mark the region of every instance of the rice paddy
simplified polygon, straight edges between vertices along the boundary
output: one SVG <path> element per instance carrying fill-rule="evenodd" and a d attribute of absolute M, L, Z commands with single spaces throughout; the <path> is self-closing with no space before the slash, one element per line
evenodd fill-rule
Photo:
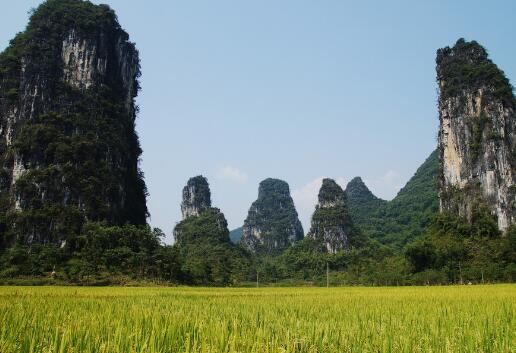
<path fill-rule="evenodd" d="M 45 287 L 0 287 L 0 353 L 18 352 L 228 352 L 463 352 L 515 352 L 516 342 L 515 331 L 516 285 L 488 285 L 484 286 L 350 288 L 203 288 Z"/>

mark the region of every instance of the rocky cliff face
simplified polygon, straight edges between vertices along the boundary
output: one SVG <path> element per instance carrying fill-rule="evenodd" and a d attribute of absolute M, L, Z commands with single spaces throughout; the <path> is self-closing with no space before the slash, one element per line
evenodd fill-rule
<path fill-rule="evenodd" d="M 174 232 L 175 243 L 180 246 L 193 243 L 200 240 L 207 240 L 215 243 L 222 242 L 226 243 L 230 241 L 227 222 L 223 214 L 218 208 L 211 207 L 211 194 L 208 182 L 206 178 L 202 176 L 198 176 L 190 178 L 183 190 L 183 199 L 181 205 L 183 220 L 175 227 Z"/>
<path fill-rule="evenodd" d="M 242 248 L 238 247 L 230 241 L 229 232 L 225 218 L 218 208 L 210 207 L 210 192 L 207 180 L 203 177 L 199 176 L 189 180 L 184 190 L 182 206 L 187 205 L 187 213 L 183 207 L 183 220 L 177 224 L 174 230 L 175 243 L 174 248 L 178 257 L 178 261 L 181 265 L 180 270 L 181 275 L 187 283 L 199 285 L 215 284 L 220 285 L 226 285 L 247 280 L 247 270 L 251 265 L 246 253 Z"/>
<path fill-rule="evenodd" d="M 349 248 L 350 244 L 350 237 L 354 236 L 355 230 L 347 208 L 347 198 L 345 193 L 339 185 L 332 179 L 324 179 L 318 195 L 318 204 L 312 217 L 311 228 L 308 236 L 320 241 L 328 252 L 332 253 Z"/>
<path fill-rule="evenodd" d="M 447 47 L 437 51 L 437 80 L 439 88 L 439 111 L 440 127 L 439 131 L 440 175 L 440 210 L 455 213 L 470 219 L 474 208 L 486 205 L 497 218 L 499 228 L 503 231 L 516 221 L 516 116 L 515 112 L 516 102 L 510 83 L 503 73 L 488 57 L 486 50 L 476 42 L 467 42 L 461 39 L 452 48 Z"/>
<path fill-rule="evenodd" d="M 206 178 L 202 176 L 197 176 L 190 179 L 189 180 L 183 190 L 183 200 L 181 204 L 181 208 L 183 220 L 189 217 L 198 215 L 203 212 L 211 208 L 211 194 L 208 182 Z"/>
<path fill-rule="evenodd" d="M 145 224 L 147 215 L 145 184 L 137 163 L 141 152 L 135 129 L 136 106 L 134 102 L 138 89 L 139 63 L 138 52 L 118 23 L 114 12 L 106 5 L 97 6 L 80 0 L 48 0 L 33 13 L 26 30 L 17 36 L 0 56 L 0 210 L 5 228 L 10 237 L 21 237 L 28 242 L 59 242 L 71 234 L 76 234 L 86 220 L 106 221 L 110 224 Z"/>
<path fill-rule="evenodd" d="M 251 251 L 265 253 L 271 253 L 283 250 L 294 242 L 303 238 L 304 234 L 291 196 L 288 184 L 281 180 L 268 178 L 260 183 L 259 188 L 258 198 L 251 206 L 249 210 L 248 215 L 244 223 L 241 243 Z"/>

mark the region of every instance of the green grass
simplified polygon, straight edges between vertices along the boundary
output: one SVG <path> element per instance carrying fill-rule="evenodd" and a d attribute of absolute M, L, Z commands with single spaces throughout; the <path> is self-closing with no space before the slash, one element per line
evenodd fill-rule
<path fill-rule="evenodd" d="M 270 288 L 256 289 L 180 288 L 66 287 L 0 287 L 0 352 L 228 352 L 473 352 L 514 352 L 516 345 L 515 331 L 516 285 L 491 285 L 487 286 L 348 288 Z"/>

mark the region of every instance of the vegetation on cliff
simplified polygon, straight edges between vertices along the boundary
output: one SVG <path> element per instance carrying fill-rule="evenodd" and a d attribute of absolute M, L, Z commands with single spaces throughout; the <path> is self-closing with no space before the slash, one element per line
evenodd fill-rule
<path fill-rule="evenodd" d="M 475 41 L 467 41 L 462 38 L 457 41 L 453 47 L 445 47 L 437 51 L 437 71 L 438 81 L 442 82 L 440 89 L 440 94 L 445 98 L 461 96 L 465 92 L 476 91 L 480 89 L 486 89 L 485 94 L 490 98 L 495 99 L 499 99 L 509 107 L 516 107 L 512 86 L 502 70 L 488 58 L 488 54 L 485 48 Z"/>
<path fill-rule="evenodd" d="M 318 198 L 318 203 L 311 219 L 311 228 L 308 236 L 319 242 L 326 251 L 333 253 L 347 249 L 351 247 L 356 247 L 362 245 L 361 232 L 355 227 L 348 211 L 346 194 L 338 184 L 332 179 L 325 178 L 319 191 Z"/>
<path fill-rule="evenodd" d="M 184 282 L 192 284 L 198 284 L 227 285 L 246 280 L 250 267 L 249 256 L 241 247 L 231 243 L 226 219 L 219 209 L 211 207 L 211 194 L 207 179 L 201 176 L 197 176 L 189 179 L 183 191 L 182 211 L 184 219 L 175 226 L 174 233 L 175 242 L 174 248 L 177 252 L 180 265 L 179 279 Z"/>
<path fill-rule="evenodd" d="M 137 109 L 133 102 L 138 90 L 139 65 L 138 53 L 118 23 L 114 12 L 106 5 L 97 6 L 87 1 L 71 0 L 48 0 L 34 11 L 26 30 L 17 36 L 0 56 L 0 87 L 1 137 L 0 141 L 1 193 L 0 207 L 2 226 L 2 244 L 6 247 L 21 237 L 24 242 L 57 243 L 82 234 L 85 221 L 104 222 L 110 225 L 145 224 L 147 215 L 145 182 L 137 163 L 141 152 L 135 128 L 135 116 Z M 97 55 L 91 59 L 105 64 L 105 71 L 91 71 L 91 85 L 86 88 L 86 82 L 65 78 L 66 59 L 72 67 L 80 58 L 76 57 L 63 58 L 64 42 L 72 39 L 84 44 L 82 55 L 88 50 Z"/>
<path fill-rule="evenodd" d="M 213 208 L 197 215 L 189 217 L 178 224 L 174 231 L 176 242 L 174 247 L 177 251 L 180 264 L 180 280 L 186 283 L 195 284 L 227 285 L 246 280 L 250 267 L 248 256 L 242 248 L 230 242 L 229 233 L 224 215 L 217 209 Z"/>
<path fill-rule="evenodd" d="M 516 101 L 512 86 L 502 70 L 489 59 L 487 52 L 478 42 L 459 39 L 453 47 L 447 47 L 437 50 L 436 67 L 439 90 L 438 107 L 440 124 L 438 141 L 441 165 L 439 178 L 441 210 L 470 220 L 477 204 L 487 207 L 497 218 L 498 227 L 504 232 L 516 221 L 516 195 L 514 191 L 516 176 Z"/>
<path fill-rule="evenodd" d="M 298 218 L 297 212 L 290 194 L 289 186 L 285 181 L 269 178 L 260 183 L 259 187 L 258 198 L 250 207 L 247 218 L 244 222 L 243 231 L 241 242 L 246 248 L 253 252 L 264 253 L 276 253 L 285 249 L 296 241 L 302 239 L 304 235 L 302 226 Z"/>
<path fill-rule="evenodd" d="M 361 179 L 355 178 L 347 186 L 348 203 L 351 216 L 356 225 L 368 236 L 379 241 L 384 244 L 391 245 L 399 249 L 422 235 L 434 215 L 438 212 L 439 206 L 437 186 L 437 179 L 439 167 L 438 152 L 436 149 L 418 169 L 414 175 L 398 193 L 394 199 L 388 202 L 377 198 L 369 191 Z"/>
<path fill-rule="evenodd" d="M 183 200 L 181 204 L 181 208 L 183 219 L 185 219 L 193 215 L 197 215 L 211 208 L 211 193 L 207 179 L 200 175 L 199 176 L 193 177 L 188 180 L 187 185 L 183 189 L 182 196 L 183 194 Z"/>
<path fill-rule="evenodd" d="M 0 57 L 0 279 L 7 281 L 18 278 L 47 278 L 52 283 L 104 284 L 146 280 L 198 285 L 225 285 L 248 284 L 255 279 L 267 283 L 299 283 L 322 284 L 329 270 L 336 284 L 388 284 L 454 283 L 465 281 L 513 281 L 516 277 L 516 229 L 513 224 L 502 237 L 496 219 L 485 202 L 471 202 L 470 194 L 480 201 L 481 185 L 477 180 L 468 181 L 463 189 L 451 188 L 441 189 L 441 201 L 449 196 L 468 203 L 470 214 L 465 218 L 447 213 L 439 214 L 437 178 L 440 172 L 438 151 L 433 152 L 406 185 L 392 201 L 381 200 L 371 193 L 360 178 L 353 179 L 344 191 L 333 181 L 324 179 L 309 235 L 305 238 L 287 183 L 274 178 L 260 182 L 258 198 L 251 206 L 243 227 L 234 231 L 231 238 L 223 212 L 212 206 L 208 181 L 202 176 L 191 178 L 183 191 L 182 220 L 174 229 L 175 245 L 163 245 L 164 233 L 147 225 L 146 186 L 138 162 L 142 152 L 135 129 L 135 120 L 138 109 L 134 101 L 139 88 L 140 67 L 137 50 L 109 7 L 79 0 L 48 0 L 33 12 L 27 29 L 15 37 Z M 481 98 L 494 100 L 509 112 L 507 121 L 513 125 L 515 102 L 511 84 L 478 43 L 459 40 L 454 47 L 439 50 L 437 60 L 442 100 L 456 97 L 461 109 L 466 106 L 464 91 L 482 91 Z M 468 163 L 477 163 L 484 156 L 486 142 L 507 148 L 513 175 L 516 158 L 512 128 L 494 130 L 492 116 L 484 110 L 464 124 L 470 139 L 461 146 L 470 151 Z M 515 207 L 516 187 L 505 184 L 506 203 Z"/>

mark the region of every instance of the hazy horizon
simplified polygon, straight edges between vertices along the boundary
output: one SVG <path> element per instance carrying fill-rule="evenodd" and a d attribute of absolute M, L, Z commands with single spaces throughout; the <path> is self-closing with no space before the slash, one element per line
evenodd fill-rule
<path fill-rule="evenodd" d="M 258 183 L 268 177 L 280 178 L 288 182 L 306 234 L 322 177 L 334 178 L 344 188 L 353 177 L 360 176 L 375 195 L 388 200 L 393 198 L 435 148 L 438 123 L 436 104 L 435 53 L 438 48 L 453 45 L 457 39 L 476 40 L 488 50 L 491 58 L 511 80 L 516 76 L 516 48 L 509 40 L 516 37 L 516 3 L 504 0 L 482 6 L 480 1 L 437 1 L 426 3 L 396 1 L 387 3 L 338 1 L 320 3 L 290 0 L 237 3 L 224 0 L 216 2 L 201 1 L 180 3 L 176 1 L 129 2 L 121 0 L 91 1 L 109 4 L 117 13 L 120 23 L 140 51 L 142 70 L 137 127 L 143 152 L 141 165 L 149 192 L 150 224 L 165 231 L 170 243 L 173 226 L 181 219 L 180 205 L 182 188 L 190 177 L 201 174 L 210 181 L 213 204 L 224 212 L 231 230 L 241 226 L 258 191 Z M 0 17 L 0 51 L 27 25 L 28 11 L 43 1 L 37 0 L 19 0 L 5 5 Z"/>

